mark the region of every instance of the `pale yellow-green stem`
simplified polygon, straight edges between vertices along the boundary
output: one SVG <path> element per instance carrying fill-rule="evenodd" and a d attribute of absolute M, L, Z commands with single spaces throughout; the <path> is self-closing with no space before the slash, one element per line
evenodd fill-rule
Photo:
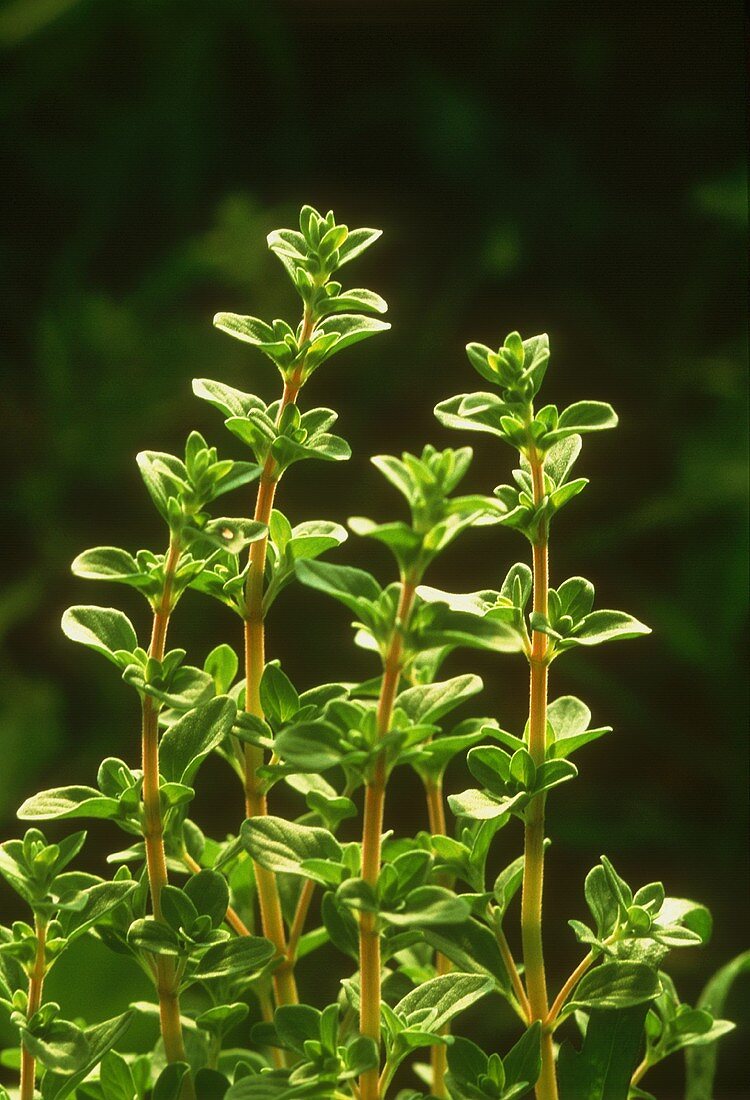
<path fill-rule="evenodd" d="M 258 718 L 264 717 L 260 696 L 260 686 L 265 666 L 265 628 L 263 602 L 265 569 L 268 541 L 266 536 L 251 544 L 245 604 L 245 710 Z M 298 1003 L 298 996 L 292 963 L 289 959 L 287 942 L 277 882 L 274 873 L 255 863 L 254 869 L 263 933 L 273 943 L 281 962 L 273 974 L 274 994 L 277 1005 Z M 257 773 L 264 761 L 263 749 L 247 743 L 244 750 L 245 792 L 245 808 L 247 818 L 267 815 L 268 811 L 264 784 Z M 261 471 L 254 514 L 255 521 L 269 525 L 279 476 L 274 459 L 269 455 Z M 277 417 L 277 425 L 287 406 L 295 403 L 303 380 L 303 364 L 285 383 Z M 308 340 L 315 322 L 312 314 L 306 309 L 299 343 Z"/>
<path fill-rule="evenodd" d="M 544 866 L 545 796 L 541 793 L 532 798 L 526 811 L 524 835 L 524 865 L 521 910 L 521 927 L 526 984 L 530 1013 L 530 1022 L 546 1020 L 549 1010 L 542 937 L 542 913 Z M 548 644 L 547 634 L 534 629 L 529 657 L 530 671 L 530 696 L 528 750 L 536 766 L 541 766 L 546 756 Z M 533 544 L 533 611 L 546 617 L 548 611 L 548 546 L 546 527 Z M 552 1035 L 544 1031 L 542 1039 L 542 1068 L 535 1090 L 536 1100 L 557 1100 L 558 1095 Z M 539 506 L 544 496 L 543 458 L 532 447 L 529 457 L 532 479 L 534 502 Z"/>
<path fill-rule="evenodd" d="M 359 938 L 360 987 L 360 1033 L 371 1038 L 380 1046 L 381 966 L 380 933 L 376 914 L 364 912 L 360 915 Z M 377 885 L 381 864 L 381 845 L 385 792 L 387 776 L 385 755 L 382 751 L 377 756 L 372 775 L 366 784 L 362 839 L 362 879 L 374 890 Z M 402 669 L 403 633 L 408 624 L 415 597 L 415 584 L 405 579 L 402 585 L 393 633 L 384 662 L 383 676 L 377 709 L 377 730 L 380 739 L 388 734 Z M 380 1092 L 378 1069 L 374 1068 L 361 1075 L 359 1080 L 360 1100 L 379 1100 Z"/>
<path fill-rule="evenodd" d="M 531 1010 L 521 978 L 502 926 L 502 918 L 500 914 L 500 910 L 496 910 L 493 922 L 496 941 L 504 964 L 512 985 L 518 1003 L 517 1012 L 524 1023 L 529 1024 L 531 1017 Z"/>
<path fill-rule="evenodd" d="M 46 922 L 37 914 L 35 917 L 36 951 L 33 965 L 29 977 L 26 1019 L 30 1020 L 41 1006 L 43 986 L 46 968 L 46 937 L 47 929 Z M 19 1100 L 33 1100 L 35 1087 L 36 1065 L 35 1057 L 22 1042 L 21 1049 L 20 1080 L 19 1085 Z"/>
<path fill-rule="evenodd" d="M 579 964 L 564 983 L 551 1006 L 547 1017 L 544 1023 L 545 1030 L 549 1031 L 553 1030 L 560 1013 L 572 991 L 595 960 L 595 955 L 591 951 Z"/>
<path fill-rule="evenodd" d="M 651 1065 L 651 1063 L 646 1055 L 643 1059 L 634 1072 L 631 1079 L 631 1086 L 635 1087 L 641 1080 Z"/>

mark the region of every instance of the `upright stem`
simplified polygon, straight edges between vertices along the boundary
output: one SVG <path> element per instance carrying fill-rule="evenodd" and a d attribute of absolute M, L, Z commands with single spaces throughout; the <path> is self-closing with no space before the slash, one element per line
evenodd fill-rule
<path fill-rule="evenodd" d="M 521 928 L 527 992 L 532 1021 L 546 1019 L 549 1010 L 542 937 L 542 913 L 544 862 L 545 796 L 542 792 L 531 799 L 525 815 L 524 848 L 524 866 L 521 909 Z M 546 753 L 547 707 L 547 634 L 534 630 L 532 636 L 530 659 L 530 706 L 528 748 L 534 762 L 538 767 L 544 762 Z M 539 535 L 533 546 L 533 609 L 535 613 L 546 616 L 548 612 L 548 542 L 545 528 Z M 545 1032 L 542 1039 L 542 1069 L 536 1088 L 536 1100 L 557 1100 L 558 1095 L 552 1040 L 550 1032 Z M 533 448 L 529 457 L 535 504 L 540 505 L 544 495 L 543 460 Z"/>
<path fill-rule="evenodd" d="M 260 696 L 260 686 L 265 666 L 265 629 L 263 603 L 267 540 L 266 536 L 251 545 L 246 589 L 245 636 L 245 710 L 260 719 L 264 717 Z M 254 868 L 263 933 L 273 943 L 282 962 L 273 975 L 274 993 L 277 1004 L 297 1004 L 298 996 L 292 962 L 288 956 L 288 949 L 277 883 L 273 873 L 255 863 Z M 244 751 L 245 763 L 245 800 L 247 817 L 266 816 L 268 811 L 264 785 L 257 772 L 264 762 L 263 749 L 246 743 Z M 269 525 L 278 479 L 276 463 L 269 454 L 261 472 L 254 514 L 255 521 Z M 295 402 L 302 384 L 303 363 L 292 377 L 286 380 L 277 417 L 277 425 L 286 407 Z M 314 316 L 306 306 L 303 318 L 300 345 L 309 339 L 314 326 Z"/>
<path fill-rule="evenodd" d="M 360 917 L 359 939 L 360 971 L 360 1033 L 380 1042 L 381 964 L 379 927 L 376 913 L 363 912 Z M 377 757 L 372 775 L 367 784 L 365 794 L 362 845 L 362 879 L 375 891 L 381 864 L 381 843 L 387 774 L 385 756 L 382 750 Z M 389 733 L 402 667 L 403 633 L 408 623 L 415 597 L 415 583 L 410 580 L 403 580 L 394 629 L 384 663 L 384 670 L 377 710 L 377 733 L 381 739 Z M 360 1100 L 379 1100 L 380 1090 L 378 1072 L 377 1067 L 360 1076 Z"/>
<path fill-rule="evenodd" d="M 260 718 L 264 718 L 260 695 L 260 686 L 265 666 L 265 630 L 263 606 L 264 578 L 267 549 L 267 536 L 251 544 L 249 569 L 246 592 L 245 639 L 245 671 L 246 675 L 245 710 Z M 287 943 L 277 883 L 273 873 L 255 863 L 254 868 L 263 932 L 273 944 L 283 961 L 273 975 L 274 992 L 277 1004 L 297 1004 L 298 996 L 293 970 L 287 957 Z M 257 746 L 245 744 L 245 792 L 246 814 L 248 818 L 267 815 L 267 802 L 263 783 L 257 773 L 264 760 L 263 750 Z M 270 520 L 278 480 L 274 460 L 269 456 L 261 473 L 254 515 L 255 520 L 267 525 Z M 286 382 L 279 411 L 279 419 L 286 406 L 296 400 L 300 385 Z"/>
<path fill-rule="evenodd" d="M 43 986 L 46 966 L 46 923 L 38 914 L 35 918 L 36 944 L 36 954 L 29 978 L 28 995 L 28 1003 L 26 1016 L 28 1022 L 41 1006 Z M 36 1059 L 22 1043 L 20 1073 L 19 1100 L 33 1100 L 34 1094 L 36 1070 Z"/>
<path fill-rule="evenodd" d="M 168 881 L 159 785 L 159 749 L 158 708 L 151 696 L 144 696 L 142 707 L 142 749 L 144 832 L 147 867 L 153 914 L 157 921 L 162 921 L 161 892 Z M 174 959 L 158 955 L 154 959 L 156 985 L 159 1002 L 161 1033 L 168 1062 L 187 1062 L 182 1030 L 179 999 L 179 983 Z M 164 658 L 167 631 L 172 607 L 172 593 L 175 573 L 180 555 L 180 545 L 173 537 L 165 561 L 165 580 L 161 601 L 154 614 L 149 656 L 160 661 Z M 194 1100 L 195 1094 L 192 1078 L 188 1075 L 182 1087 L 182 1100 Z"/>

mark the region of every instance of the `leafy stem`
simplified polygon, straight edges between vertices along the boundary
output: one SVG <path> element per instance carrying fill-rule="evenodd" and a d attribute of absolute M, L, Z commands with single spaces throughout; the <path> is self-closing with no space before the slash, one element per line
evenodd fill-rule
<path fill-rule="evenodd" d="M 29 975 L 28 996 L 26 1015 L 27 1022 L 36 1014 L 41 1006 L 44 979 L 46 968 L 46 946 L 47 924 L 41 915 L 35 914 L 36 951 L 33 964 Z M 36 1074 L 36 1059 L 22 1041 L 21 1050 L 19 1100 L 33 1100 Z"/>
<path fill-rule="evenodd" d="M 360 916 L 359 939 L 360 982 L 360 1033 L 380 1044 L 381 963 L 379 927 L 376 913 L 364 912 Z M 410 578 L 403 578 L 393 631 L 384 661 L 383 675 L 377 708 L 377 733 L 380 740 L 388 734 L 402 670 L 403 634 L 408 624 L 416 593 L 416 582 Z M 377 755 L 373 772 L 366 786 L 362 839 L 362 878 L 372 890 L 376 890 L 381 864 L 381 844 L 387 769 L 385 755 L 381 750 Z M 364 1072 L 360 1078 L 361 1100 L 378 1100 L 380 1093 L 377 1067 Z"/>
<path fill-rule="evenodd" d="M 265 620 L 263 607 L 264 579 L 268 540 L 266 536 L 251 544 L 249 555 L 249 569 L 245 595 L 246 605 L 244 632 L 245 640 L 245 708 L 248 713 L 263 719 L 263 710 L 260 697 L 260 686 L 265 666 Z M 293 966 L 289 964 L 287 943 L 277 883 L 274 874 L 256 863 L 254 867 L 263 931 L 285 961 L 273 974 L 274 990 L 277 1004 L 296 1004 L 298 997 Z M 246 813 L 248 818 L 267 815 L 267 803 L 264 785 L 257 772 L 264 762 L 263 749 L 247 743 L 245 749 L 245 791 Z M 269 525 L 279 475 L 273 457 L 269 453 L 260 476 L 254 515 L 255 521 Z M 277 418 L 277 426 L 287 406 L 295 403 L 302 384 L 302 365 L 290 378 L 286 378 Z M 305 306 L 301 338 L 301 344 L 308 340 L 316 319 L 311 310 Z"/>
<path fill-rule="evenodd" d="M 531 799 L 525 816 L 521 927 L 530 1022 L 546 1020 L 549 1011 L 542 935 L 545 811 L 545 793 L 541 792 Z M 546 752 L 548 669 L 548 637 L 543 631 L 533 630 L 530 660 L 530 697 L 528 749 L 536 768 L 544 764 Z M 548 617 L 548 580 L 549 574 L 547 529 L 544 523 L 533 544 L 533 610 L 536 615 Z M 551 1035 L 547 1032 L 542 1039 L 542 1069 L 536 1088 L 537 1100 L 557 1100 L 558 1093 Z M 544 460 L 532 443 L 529 453 L 534 505 L 539 509 L 544 497 Z"/>
<path fill-rule="evenodd" d="M 147 868 L 153 913 L 156 920 L 162 922 L 161 894 L 168 881 L 160 790 L 158 704 L 150 695 L 144 695 L 142 702 L 142 750 L 144 833 Z M 168 1062 L 187 1062 L 182 1030 L 178 990 L 179 980 L 173 958 L 158 954 L 154 960 L 155 979 L 159 1002 L 161 1031 Z M 158 661 L 163 660 L 172 605 L 173 584 L 181 550 L 179 540 L 173 536 L 165 559 L 164 580 L 161 598 L 154 611 L 149 657 Z M 193 1100 L 195 1095 L 191 1077 L 187 1075 L 181 1092 L 184 1100 Z"/>

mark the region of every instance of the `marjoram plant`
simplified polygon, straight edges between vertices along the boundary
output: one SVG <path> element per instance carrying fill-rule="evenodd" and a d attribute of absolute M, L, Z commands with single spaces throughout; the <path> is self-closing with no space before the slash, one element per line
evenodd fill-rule
<path fill-rule="evenodd" d="M 724 967 L 695 1008 L 683 1003 L 662 967 L 670 950 L 703 944 L 712 924 L 704 906 L 668 895 L 659 881 L 631 887 L 603 855 L 582 886 L 591 920 L 569 922 L 582 956 L 566 980 L 551 988 L 542 939 L 546 801 L 555 788 L 576 778 L 573 755 L 608 733 L 572 695 L 548 699 L 550 668 L 570 650 L 646 634 L 649 628 L 624 612 L 594 608 L 594 586 L 580 576 L 549 586 L 552 521 L 588 484 L 573 473 L 584 435 L 616 427 L 614 410 L 599 401 L 537 406 L 550 355 L 547 337 L 510 334 L 498 349 L 470 343 L 468 361 L 490 388 L 446 399 L 434 410 L 441 426 L 498 438 L 519 456 L 511 481 L 487 495 L 457 492 L 473 457 L 469 446 L 374 457 L 373 464 L 407 502 L 408 517 L 382 523 L 356 516 L 348 528 L 387 547 L 396 565 L 384 585 L 364 570 L 319 560 L 347 540 L 346 528 L 329 519 L 292 522 L 275 506 L 283 474 L 301 460 L 343 461 L 351 455 L 346 441 L 330 432 L 336 413 L 302 406 L 301 393 L 317 369 L 358 342 L 387 330 L 385 301 L 370 290 L 344 288 L 337 274 L 381 236 L 377 230 L 348 228 L 306 206 L 297 230 L 279 229 L 267 239 L 302 301 L 297 325 L 220 312 L 215 327 L 262 352 L 281 375 L 281 393 L 270 403 L 215 380 L 195 380 L 194 393 L 223 413 L 227 429 L 251 452 L 248 462 L 225 459 L 195 431 L 180 457 L 149 450 L 138 455 L 138 468 L 166 529 L 161 547 L 136 552 L 105 546 L 83 552 L 72 564 L 77 577 L 135 587 L 151 610 L 139 633 L 120 609 L 89 605 L 70 607 L 61 621 L 64 634 L 107 660 L 139 700 L 141 757 L 123 730 L 91 785 L 65 786 L 30 796 L 18 810 L 29 831 L 0 847 L 0 873 L 25 905 L 24 917 L 0 932 L 0 1005 L 18 1039 L 2 1063 L 21 1074 L 19 1087 L 1 1096 L 50 1100 L 376 1100 L 428 1096 L 458 1100 L 647 1100 L 642 1082 L 650 1067 L 676 1051 L 688 1050 L 688 1100 L 711 1100 L 716 1040 L 733 1026 L 719 1016 L 733 978 L 750 964 L 750 952 Z M 266 646 L 266 623 L 277 597 L 296 580 L 342 604 L 354 618 L 355 643 L 372 653 L 374 677 L 360 684 L 335 675 L 330 682 L 299 691 Z M 122 1015 L 105 1021 L 70 1020 L 45 994 L 45 976 L 83 935 L 132 960 L 153 986 L 152 1002 L 122 1006 Z M 528 667 L 530 704 L 526 728 L 508 732 L 492 717 L 450 717 L 483 689 L 473 673 L 439 678 L 445 659 L 459 648 L 519 657 Z M 466 531 L 479 525 L 520 534 L 528 551 L 496 588 L 453 595 L 427 585 L 430 567 Z M 212 839 L 191 814 L 201 765 L 211 753 L 221 757 L 238 780 L 236 836 Z M 207 596 L 229 609 L 230 638 L 195 665 L 166 643 L 173 615 L 187 590 L 192 614 Z M 127 847 L 110 855 L 111 880 L 73 868 L 86 833 L 48 839 L 38 824 L 75 819 L 109 820 L 127 835 Z M 487 1052 L 455 1030 L 458 1016 L 481 1000 L 502 1021 L 502 1000 L 519 1019 L 519 1039 L 507 1053 Z M 425 829 L 413 837 L 392 834 L 387 786 L 395 768 L 410 769 L 424 797 Z M 297 963 L 320 950 L 341 955 L 341 982 L 333 1003 L 317 1003 L 314 965 L 300 987 Z M 223 517 L 211 511 L 220 496 L 257 484 L 253 516 Z M 129 1053 L 126 1033 L 135 1016 L 153 1020 L 154 1047 L 149 1053 Z M 463 757 L 476 786 L 444 796 L 443 773 L 454 758 Z M 293 821 L 273 812 L 277 788 L 286 786 L 301 810 Z M 488 880 L 489 858 L 505 868 Z"/>

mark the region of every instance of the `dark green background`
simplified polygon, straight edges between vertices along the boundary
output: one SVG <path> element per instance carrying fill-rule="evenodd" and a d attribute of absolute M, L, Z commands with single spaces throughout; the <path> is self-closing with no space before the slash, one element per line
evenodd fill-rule
<path fill-rule="evenodd" d="M 547 921 L 553 975 L 562 976 L 579 955 L 564 921 L 583 917 L 582 876 L 604 849 L 635 885 L 661 876 L 672 894 L 697 896 L 714 910 L 718 929 L 708 950 L 673 954 L 672 971 L 690 998 L 713 969 L 746 944 L 745 419 L 743 80 L 741 5 L 727 2 L 583 3 L 273 3 L 268 0 L 14 0 L 0 7 L 0 46 L 7 71 L 0 93 L 6 168 L 3 187 L 3 590 L 0 602 L 0 809 L 7 835 L 17 803 L 39 785 L 91 780 L 102 754 L 138 758 L 135 701 L 110 669 L 61 637 L 59 616 L 69 602 L 112 602 L 127 609 L 146 631 L 146 615 L 129 594 L 70 579 L 67 563 L 83 548 L 100 543 L 161 548 L 165 537 L 142 489 L 133 458 L 140 448 L 179 449 L 189 428 L 198 427 L 230 454 L 242 455 L 214 412 L 190 397 L 192 376 L 217 377 L 272 398 L 279 382 L 265 359 L 211 329 L 216 309 L 295 318 L 297 304 L 263 238 L 270 228 L 291 224 L 301 202 L 334 208 L 341 221 L 383 227 L 384 239 L 345 276 L 382 293 L 391 303 L 392 332 L 342 355 L 317 375 L 303 399 L 336 407 L 355 456 L 345 467 L 297 466 L 283 484 L 279 501 L 292 518 L 393 517 L 401 504 L 367 464 L 371 452 L 466 442 L 436 426 L 430 412 L 436 400 L 480 386 L 461 350 L 470 338 L 497 345 L 509 330 L 549 331 L 554 352 L 544 395 L 560 404 L 583 397 L 612 400 L 622 417 L 619 431 L 588 441 L 580 467 L 593 483 L 555 525 L 551 579 L 581 572 L 596 582 L 602 606 L 624 607 L 654 627 L 649 639 L 568 658 L 553 672 L 553 692 L 576 691 L 616 734 L 581 755 L 581 778 L 552 799 Z M 299 685 L 370 674 L 372 665 L 351 647 L 345 614 L 296 587 L 283 595 L 269 625 L 269 645 Z M 432 583 L 458 590 L 494 586 L 525 545 L 512 532 L 476 531 L 446 557 Z M 450 671 L 476 667 L 487 681 L 482 709 L 516 730 L 526 704 L 521 662 L 457 655 Z M 194 595 L 184 599 L 171 637 L 198 661 L 219 640 L 239 641 L 236 621 Z M 219 832 L 236 827 L 241 801 L 220 764 L 207 768 L 197 814 Z M 73 995 L 93 1014 L 116 1009 L 124 977 L 101 958 Z M 511 452 L 478 436 L 470 486 L 487 490 L 508 476 Z M 388 824 L 411 831 L 425 824 L 413 784 L 398 782 L 388 805 Z M 746 1095 L 740 1036 L 725 1041 L 720 1097 Z M 352 539 L 339 558 L 389 575 L 389 560 Z M 511 1029 L 477 1013 L 477 1035 L 507 1047 Z M 99 866 L 113 836 L 95 827 L 89 847 Z M 653 1088 L 676 1089 L 680 1064 L 653 1075 Z M 21 915 L 3 889 L 2 911 Z"/>

